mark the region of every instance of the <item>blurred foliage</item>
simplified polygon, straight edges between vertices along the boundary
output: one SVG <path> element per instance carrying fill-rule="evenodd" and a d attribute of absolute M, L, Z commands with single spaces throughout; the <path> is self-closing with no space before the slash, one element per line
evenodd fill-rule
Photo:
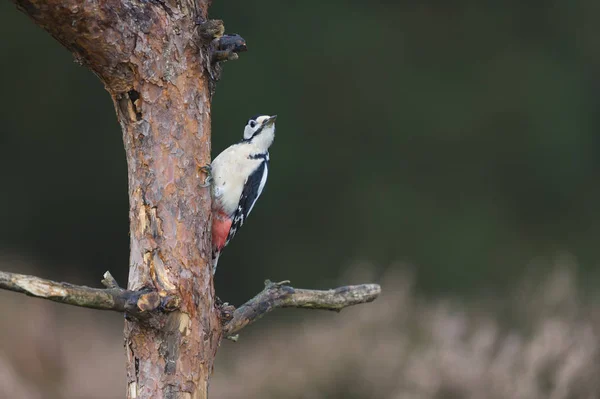
<path fill-rule="evenodd" d="M 214 1 L 210 17 L 224 19 L 228 31 L 244 35 L 250 48 L 238 61 L 227 63 L 213 103 L 213 155 L 240 138 L 246 118 L 259 112 L 279 115 L 269 183 L 249 223 L 222 255 L 217 278 L 218 295 L 236 303 L 255 293 L 264 278 L 289 279 L 297 285 L 327 286 L 354 260 L 368 260 L 382 266 L 397 260 L 417 265 L 417 288 L 430 292 L 504 290 L 532 259 L 564 250 L 574 253 L 585 276 L 595 277 L 599 233 L 600 166 L 598 73 L 600 35 L 595 20 L 600 4 L 590 0 L 564 2 L 374 1 L 283 2 L 269 0 L 236 2 Z M 72 62 L 72 56 L 7 2 L 0 2 L 0 84 L 0 174 L 4 195 L 0 196 L 0 249 L 35 258 L 47 266 L 46 277 L 66 279 L 74 272 L 93 285 L 107 268 L 124 281 L 128 256 L 128 218 L 126 167 L 120 135 L 110 98 L 93 74 Z"/>

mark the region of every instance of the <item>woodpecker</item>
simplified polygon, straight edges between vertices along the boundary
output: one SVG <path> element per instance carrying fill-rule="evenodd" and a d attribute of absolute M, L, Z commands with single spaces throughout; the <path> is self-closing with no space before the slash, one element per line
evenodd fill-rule
<path fill-rule="evenodd" d="M 208 175 L 207 182 L 212 186 L 212 213 L 213 217 L 212 234 L 212 241 L 213 273 L 215 272 L 221 251 L 231 240 L 247 219 L 263 190 L 267 181 L 269 161 L 269 154 L 268 150 L 274 140 L 276 115 L 258 115 L 249 119 L 244 129 L 243 138 L 240 142 L 232 145 L 219 154 L 210 165 L 202 168 Z"/>

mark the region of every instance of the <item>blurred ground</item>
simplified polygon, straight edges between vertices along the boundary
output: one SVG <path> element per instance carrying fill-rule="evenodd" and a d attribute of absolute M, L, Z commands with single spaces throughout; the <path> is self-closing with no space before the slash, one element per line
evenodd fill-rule
<path fill-rule="evenodd" d="M 482 297 L 478 302 L 464 302 L 451 298 L 425 299 L 413 291 L 411 274 L 402 266 L 391 267 L 382 279 L 383 296 L 373 303 L 348 309 L 340 313 L 298 311 L 301 319 L 290 325 L 267 318 L 259 322 L 259 328 L 245 329 L 238 343 L 224 342 L 219 353 L 211 385 L 211 396 L 220 399 L 251 398 L 339 398 L 382 399 L 431 398 L 448 399 L 469 398 L 544 399 L 591 398 L 600 396 L 599 363 L 600 303 L 594 298 L 581 298 L 577 290 L 577 278 L 570 258 L 562 257 L 554 262 L 551 274 L 529 276 L 504 299 Z M 0 291 L 0 312 L 3 318 L 0 342 L 11 344 L 0 347 L 0 397 L 26 399 L 121 399 L 125 391 L 122 340 L 122 316 L 59 305 Z M 358 265 L 342 279 L 346 284 L 371 280 L 368 265 Z"/>

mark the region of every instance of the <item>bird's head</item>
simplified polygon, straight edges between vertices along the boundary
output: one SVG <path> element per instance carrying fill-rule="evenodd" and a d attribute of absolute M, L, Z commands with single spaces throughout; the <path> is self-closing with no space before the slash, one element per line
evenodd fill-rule
<path fill-rule="evenodd" d="M 248 122 L 244 130 L 244 140 L 252 140 L 260 138 L 270 139 L 271 142 L 274 138 L 275 126 L 275 122 L 277 115 L 270 116 L 268 115 L 256 115 L 248 120 Z"/>

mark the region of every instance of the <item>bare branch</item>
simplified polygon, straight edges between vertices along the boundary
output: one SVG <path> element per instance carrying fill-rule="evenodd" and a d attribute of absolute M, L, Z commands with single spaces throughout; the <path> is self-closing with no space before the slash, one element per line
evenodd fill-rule
<path fill-rule="evenodd" d="M 224 337 L 231 337 L 237 340 L 235 334 L 245 327 L 259 319 L 276 308 L 301 308 L 340 311 L 346 307 L 363 303 L 371 302 L 377 298 L 381 291 L 380 285 L 374 284 L 367 284 L 341 287 L 329 290 L 319 290 L 297 289 L 287 285 L 289 281 L 274 283 L 267 280 L 263 291 L 235 310 L 231 319 L 223 327 Z"/>
<path fill-rule="evenodd" d="M 132 291 L 119 288 L 115 280 L 109 272 L 105 272 L 103 283 L 108 289 L 101 289 L 48 280 L 33 276 L 4 272 L 0 272 L 0 289 L 23 293 L 30 296 L 81 307 L 122 312 L 137 316 L 159 308 L 166 310 L 172 310 L 178 304 L 178 299 L 174 297 L 167 297 L 163 298 L 154 290 L 145 289 L 138 291 Z"/>

